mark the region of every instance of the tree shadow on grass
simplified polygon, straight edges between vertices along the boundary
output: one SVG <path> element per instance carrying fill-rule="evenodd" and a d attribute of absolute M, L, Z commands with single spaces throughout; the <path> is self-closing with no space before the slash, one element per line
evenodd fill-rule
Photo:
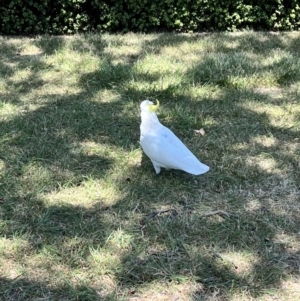
<path fill-rule="evenodd" d="M 68 285 L 67 282 L 65 285 L 57 287 L 54 289 L 43 282 L 26 280 L 27 279 L 18 279 L 12 280 L 5 278 L 0 277 L 0 284 L 1 288 L 0 291 L 0 295 L 4 298 L 3 300 L 25 301 L 30 300 L 73 300 L 87 300 L 92 301 L 101 300 L 112 300 L 114 296 L 110 296 L 104 297 L 100 296 L 98 292 L 90 287 L 83 284 L 75 286 Z"/>
<path fill-rule="evenodd" d="M 254 298 L 264 293 L 267 289 L 278 289 L 283 278 L 296 272 L 299 255 L 293 253 L 287 245 L 276 242 L 277 229 L 268 223 L 269 219 L 276 223 L 280 227 L 286 224 L 286 216 L 281 217 L 265 210 L 247 215 L 243 215 L 221 218 L 214 217 L 202 218 L 200 212 L 197 212 L 198 201 L 190 201 L 187 206 L 182 206 L 177 198 L 173 204 L 173 210 L 157 215 L 145 214 L 139 223 L 132 224 L 133 228 L 130 232 L 128 227 L 126 233 L 131 234 L 134 239 L 130 252 L 122 256 L 122 269 L 115 273 L 120 289 L 133 295 L 132 288 L 139 286 L 146 287 L 153 282 L 162 281 L 183 281 L 188 278 L 192 278 L 201 285 L 201 290 L 192 292 L 192 296 L 196 300 L 213 296 L 217 299 L 230 300 L 230 293 L 247 290 Z M 72 269 L 79 269 L 84 267 L 91 247 L 103 246 L 113 229 L 117 230 L 120 225 L 116 219 L 103 219 L 106 210 L 92 209 L 88 211 L 84 208 L 67 206 L 51 206 L 44 209 L 44 214 L 40 214 L 39 221 L 31 228 L 34 249 L 49 248 L 49 252 L 61 256 L 61 260 Z M 75 296 L 90 300 L 107 300 L 99 295 L 99 288 L 86 284 L 82 286 L 73 284 L 68 287 L 48 288 L 45 284 L 23 279 L 17 280 L 2 279 L 3 287 L 3 296 L 14 297 L 14 300 L 28 300 L 25 298 L 48 296 L 51 300 L 56 298 L 56 293 L 67 300 L 73 300 Z M 223 252 L 225 251 L 230 254 L 249 253 L 249 269 L 243 270 L 244 262 L 237 263 L 234 259 L 226 258 Z M 63 244 L 67 238 L 77 237 L 78 243 L 71 246 L 69 250 Z M 124 209 L 124 202 L 108 209 L 113 215 L 120 210 L 120 206 Z M 80 251 L 81 257 L 76 260 L 67 254 Z M 299 222 L 296 217 L 292 217 L 289 222 L 299 226 Z M 138 230 L 142 231 L 143 237 L 136 235 Z M 142 244 L 144 240 L 149 240 L 147 246 Z M 137 205 L 132 203 L 127 209 Z M 135 189 L 142 189 L 136 185 Z M 128 204 L 128 200 L 122 200 Z"/>
<path fill-rule="evenodd" d="M 182 85 L 213 83 L 223 87 L 222 95 L 212 98 L 208 96 L 200 101 L 183 93 L 180 86 L 142 91 L 127 84 L 136 76 L 136 80 L 155 81 L 160 75 L 138 74 L 135 69 L 136 60 L 117 64 L 108 59 L 104 60 L 102 69 L 82 75 L 78 81 L 79 93 L 70 95 L 44 94 L 45 104 L 36 110 L 0 123 L 6 146 L 0 155 L 6 169 L 1 179 L 3 196 L 1 206 L 2 232 L 9 240 L 16 235 L 31 237 L 27 240 L 35 253 L 45 248 L 52 257 L 56 254 L 69 270 L 76 269 L 92 268 L 87 262 L 92 249 L 104 249 L 112 232 L 122 229 L 132 239 L 125 254 L 120 254 L 120 268 L 108 272 L 116 277 L 119 289 L 129 289 L 161 281 L 181 281 L 191 277 L 203 287 L 191 293 L 195 300 L 211 296 L 228 301 L 231 293 L 246 290 L 254 297 L 264 294 L 264 290 L 280 287 L 281 280 L 294 272 L 286 267 L 292 267 L 298 255 L 276 240 L 281 231 L 290 236 L 295 235 L 299 226 L 297 212 L 291 215 L 288 209 L 276 212 L 276 206 L 290 196 L 286 194 L 277 194 L 281 200 L 273 200 L 271 193 L 261 194 L 262 189 L 274 189 L 283 179 L 273 170 L 266 171 L 256 159 L 263 153 L 271 154 L 272 161 L 278 169 L 298 166 L 296 158 L 285 152 L 283 144 L 290 143 L 299 136 L 296 131 L 271 124 L 267 114 L 243 107 L 243 100 L 250 98 L 261 100 L 261 93 L 246 89 L 240 90 L 224 81 L 228 73 L 222 73 L 205 59 L 189 69 Z M 64 187 L 80 187 L 87 177 L 97 180 L 105 177 L 114 165 L 114 161 L 104 149 L 89 155 L 82 145 L 86 142 L 96 142 L 98 147 L 121 148 L 127 151 L 137 146 L 139 117 L 138 104 L 144 94 L 153 98 L 160 96 L 171 113 L 162 112 L 160 117 L 164 124 L 172 128 L 202 161 L 211 166 L 210 173 L 198 179 L 179 172 L 166 172 L 159 177 L 155 176 L 149 160 L 140 167 L 127 168 L 127 175 L 122 175 L 115 181 L 123 195 L 113 206 L 106 207 L 98 200 L 88 208 L 84 206 L 46 204 L 40 192 L 52 193 Z M 106 300 L 96 292 L 97 285 L 89 284 L 71 288 L 60 286 L 54 289 L 46 284 L 24 279 L 9 280 L 2 278 L 4 297 L 24 300 L 34 297 L 43 297 L 88 300 Z M 140 54 L 154 48 L 159 52 L 162 47 L 196 40 L 185 36 L 178 40 L 162 34 L 153 40 L 146 43 Z M 94 50 L 96 55 L 102 55 L 106 44 L 100 39 L 96 44 L 88 40 L 74 43 L 74 47 L 82 52 Z M 63 47 L 63 40 L 54 38 L 49 48 L 46 37 L 37 43 L 49 56 Z M 96 93 L 110 89 L 120 94 L 114 102 L 97 102 L 91 99 Z M 250 254 L 249 271 L 244 275 L 241 267 L 229 255 L 248 253 Z M 208 209 L 230 211 L 231 217 L 200 217 Z M 200 139 L 192 132 L 204 123 L 206 118 L 211 118 L 214 122 L 205 125 L 206 135 Z M 262 146 L 254 139 L 262 136 L 276 138 L 271 146 Z M 297 189 L 298 171 L 292 169 L 289 179 Z M 259 210 L 246 210 L 255 200 L 259 205 Z M 213 67 L 211 75 L 201 71 L 207 66 Z M 36 69 L 49 68 L 37 62 Z M 30 75 L 39 84 L 39 74 Z M 135 114 L 125 109 L 131 103 Z M 270 44 L 280 46 L 281 41 L 277 39 Z M 267 203 L 270 198 L 277 204 L 271 206 Z M 264 103 L 274 101 L 266 95 Z M 26 94 L 31 90 L 27 88 L 19 92 Z M 230 190 L 241 191 L 232 196 Z M 43 187 L 43 175 L 48 187 Z M 5 69 L 6 75 L 11 76 L 10 70 Z M 176 94 L 176 105 L 171 98 Z M 167 211 L 156 214 L 160 209 Z M 228 43 L 235 40 L 228 37 Z M 242 69 L 248 69 L 248 62 Z M 81 258 L 72 255 L 77 252 Z M 234 67 L 231 74 L 236 75 Z M 245 144 L 249 147 L 238 147 Z"/>
<path fill-rule="evenodd" d="M 34 45 L 42 49 L 44 54 L 48 55 L 52 55 L 58 52 L 64 47 L 68 38 L 69 37 L 64 37 L 50 36 L 46 35 L 38 38 L 33 41 L 33 45 Z"/>
<path fill-rule="evenodd" d="M 212 217 L 201 218 L 201 214 L 193 208 L 199 206 L 199 201 L 189 201 L 188 206 L 183 206 L 179 204 L 178 200 L 174 199 L 172 209 L 155 215 L 148 214 L 141 222 L 144 235 L 150 240 L 150 248 L 134 250 L 123 258 L 124 272 L 118 276 L 121 285 L 132 287 L 139 285 L 146 287 L 153 282 L 162 281 L 180 281 L 191 277 L 201 285 L 201 290 L 192 293 L 196 301 L 201 295 L 207 298 L 213 295 L 217 296 L 217 300 L 229 300 L 232 293 L 247 291 L 253 297 L 259 297 L 266 289 L 279 289 L 281 281 L 290 274 L 289 269 L 295 267 L 295 260 L 298 256 L 293 255 L 288 246 L 276 241 L 278 229 L 268 222 L 271 220 L 279 227 L 283 226 L 287 218 L 286 214 L 281 216 L 271 212 L 263 210 L 259 212 L 238 215 L 224 218 Z M 245 262 L 236 260 L 235 256 L 241 254 L 248 254 L 248 266 L 245 270 Z M 290 223 L 297 227 L 299 223 L 297 216 L 290 218 Z M 287 263 L 290 257 L 294 258 L 294 263 Z"/>

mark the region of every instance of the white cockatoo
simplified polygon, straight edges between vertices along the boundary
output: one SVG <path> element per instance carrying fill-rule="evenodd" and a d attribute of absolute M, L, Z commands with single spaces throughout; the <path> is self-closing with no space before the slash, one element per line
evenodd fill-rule
<path fill-rule="evenodd" d="M 145 100 L 140 104 L 141 114 L 140 137 L 140 143 L 143 150 L 150 159 L 157 174 L 161 172 L 161 167 L 168 169 L 178 169 L 194 175 L 199 175 L 209 171 L 209 167 L 198 160 L 194 155 L 171 130 L 161 124 L 155 112 L 156 112 L 159 107 L 159 101 L 155 106 L 153 102 Z"/>

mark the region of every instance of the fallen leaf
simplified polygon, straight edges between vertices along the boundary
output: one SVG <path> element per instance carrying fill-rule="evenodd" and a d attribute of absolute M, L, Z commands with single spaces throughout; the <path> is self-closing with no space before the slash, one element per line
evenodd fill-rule
<path fill-rule="evenodd" d="M 205 130 L 202 128 L 198 130 L 194 130 L 195 133 L 197 134 L 201 134 L 203 137 L 205 134 Z"/>

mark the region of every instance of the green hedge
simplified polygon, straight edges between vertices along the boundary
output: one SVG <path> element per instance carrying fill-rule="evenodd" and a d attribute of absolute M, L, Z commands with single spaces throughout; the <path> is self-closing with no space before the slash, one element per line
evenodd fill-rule
<path fill-rule="evenodd" d="M 180 32 L 214 30 L 232 30 L 247 28 L 269 30 L 298 30 L 300 26 L 300 7 L 299 0 L 205 0 L 119 0 L 111 1 L 91 0 L 0 0 L 0 30 L 2 34 L 40 34 L 44 33 L 55 34 L 70 34 L 78 32 L 96 31 L 115 32 L 140 31 L 144 32 L 155 31 L 176 31 Z"/>

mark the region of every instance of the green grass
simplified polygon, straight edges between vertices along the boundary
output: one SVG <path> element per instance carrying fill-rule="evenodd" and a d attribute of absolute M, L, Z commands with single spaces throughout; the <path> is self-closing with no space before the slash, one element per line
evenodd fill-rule
<path fill-rule="evenodd" d="M 2 37 L 0 43 L 0 293 L 1 300 L 132 300 L 300 300 L 299 253 L 300 197 L 300 33 L 275 33 L 243 32 L 234 33 L 179 35 L 168 34 L 84 35 L 69 37 L 44 36 L 33 38 Z M 157 177 L 150 161 L 142 152 L 139 144 L 140 102 L 145 99 L 159 99 L 161 103 L 159 117 L 162 123 L 171 128 L 198 157 L 212 169 L 207 174 L 197 177 L 178 171 L 164 171 Z M 228 215 L 203 215 L 216 210 L 226 211 Z M 204 136 L 195 134 L 201 127 L 206 131 Z"/>

